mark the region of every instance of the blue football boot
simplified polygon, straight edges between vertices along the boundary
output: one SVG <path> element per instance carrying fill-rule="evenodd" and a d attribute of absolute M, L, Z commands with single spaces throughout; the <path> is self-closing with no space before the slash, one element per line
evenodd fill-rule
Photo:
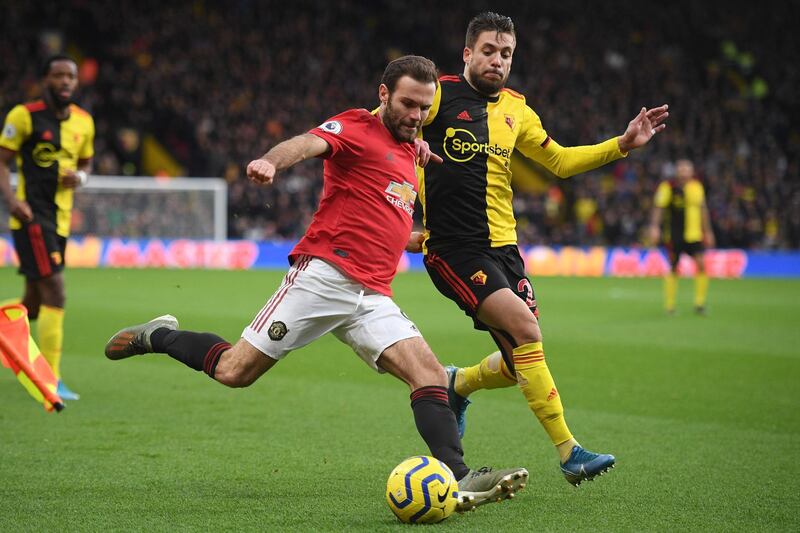
<path fill-rule="evenodd" d="M 471 401 L 466 398 L 459 395 L 455 390 L 455 380 L 457 372 L 460 368 L 453 366 L 447 366 L 445 369 L 448 376 L 448 394 L 449 406 L 454 413 L 456 418 L 459 436 L 464 438 L 466 418 L 465 416 L 466 410 Z"/>
<path fill-rule="evenodd" d="M 606 472 L 615 465 L 615 456 L 608 454 L 597 454 L 584 449 L 576 444 L 573 448 L 567 461 L 561 464 L 561 469 L 567 481 L 577 487 L 583 480 L 592 480 L 593 478 Z"/>
<path fill-rule="evenodd" d="M 80 395 L 69 389 L 63 381 L 59 380 L 57 384 L 57 390 L 56 392 L 61 399 L 66 401 L 69 400 L 80 400 Z"/>

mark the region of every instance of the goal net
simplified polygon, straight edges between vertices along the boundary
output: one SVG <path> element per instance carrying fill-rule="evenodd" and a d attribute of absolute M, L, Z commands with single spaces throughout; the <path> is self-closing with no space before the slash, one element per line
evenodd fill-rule
<path fill-rule="evenodd" d="M 76 191 L 72 215 L 71 236 L 89 235 L 122 238 L 203 239 L 225 240 L 227 233 L 227 186 L 224 180 L 216 178 L 169 178 L 92 176 L 88 184 Z M 0 201 L 0 234 L 8 233 L 8 214 L 4 204 Z"/>

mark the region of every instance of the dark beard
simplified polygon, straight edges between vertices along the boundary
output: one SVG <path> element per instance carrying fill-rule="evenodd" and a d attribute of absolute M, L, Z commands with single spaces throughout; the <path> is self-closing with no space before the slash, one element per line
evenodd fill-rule
<path fill-rule="evenodd" d="M 475 89 L 482 94 L 486 96 L 490 96 L 494 95 L 500 91 L 504 86 L 504 81 L 500 80 L 494 83 L 488 81 L 481 77 L 472 80 Z"/>
<path fill-rule="evenodd" d="M 395 139 L 399 142 L 405 142 L 409 143 L 414 142 L 414 138 L 416 137 L 416 133 L 410 138 L 404 138 L 400 130 L 401 121 L 396 118 L 391 105 L 391 96 L 388 102 L 387 100 L 385 111 L 382 119 L 383 123 Z"/>
<path fill-rule="evenodd" d="M 488 81 L 480 75 L 481 74 L 470 70 L 470 82 L 477 91 L 486 96 L 491 96 L 499 92 L 504 87 L 506 79 L 502 79 L 495 82 Z"/>
<path fill-rule="evenodd" d="M 48 87 L 47 91 L 53 104 L 57 110 L 62 110 L 67 108 L 73 101 L 71 97 L 66 99 L 61 98 L 56 91 Z"/>

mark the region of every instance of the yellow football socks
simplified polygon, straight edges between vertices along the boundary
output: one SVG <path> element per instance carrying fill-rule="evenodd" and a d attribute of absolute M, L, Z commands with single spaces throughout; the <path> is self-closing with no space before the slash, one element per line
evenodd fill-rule
<path fill-rule="evenodd" d="M 527 400 L 530 408 L 534 413 L 550 437 L 554 445 L 561 445 L 573 438 L 565 422 L 563 407 L 552 376 L 546 364 L 541 342 L 536 342 L 519 346 L 513 350 L 514 364 L 519 386 Z"/>
<path fill-rule="evenodd" d="M 678 282 L 677 273 L 671 272 L 664 277 L 664 306 L 666 311 L 671 312 L 675 310 L 676 295 L 678 286 Z"/>
<path fill-rule="evenodd" d="M 507 387 L 516 384 L 516 378 L 512 375 L 504 361 L 500 352 L 496 351 L 483 359 L 479 364 L 461 369 L 457 373 L 454 386 L 456 393 L 466 398 L 470 394 L 476 390 L 485 389 L 491 389 Z"/>
<path fill-rule="evenodd" d="M 60 371 L 60 363 L 62 351 L 64 310 L 60 308 L 41 305 L 38 320 L 38 343 L 42 354 L 51 366 L 56 377 L 60 380 L 61 376 Z"/>
<path fill-rule="evenodd" d="M 708 277 L 705 273 L 697 273 L 694 282 L 694 303 L 695 307 L 704 307 L 706 300 L 709 282 Z"/>

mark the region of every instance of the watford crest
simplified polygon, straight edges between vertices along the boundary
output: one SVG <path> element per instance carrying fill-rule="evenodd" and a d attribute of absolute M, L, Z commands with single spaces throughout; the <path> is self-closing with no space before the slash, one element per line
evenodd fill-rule
<path fill-rule="evenodd" d="M 488 276 L 481 270 L 479 270 L 470 277 L 470 279 L 475 285 L 479 285 L 484 286 L 488 278 Z"/>

